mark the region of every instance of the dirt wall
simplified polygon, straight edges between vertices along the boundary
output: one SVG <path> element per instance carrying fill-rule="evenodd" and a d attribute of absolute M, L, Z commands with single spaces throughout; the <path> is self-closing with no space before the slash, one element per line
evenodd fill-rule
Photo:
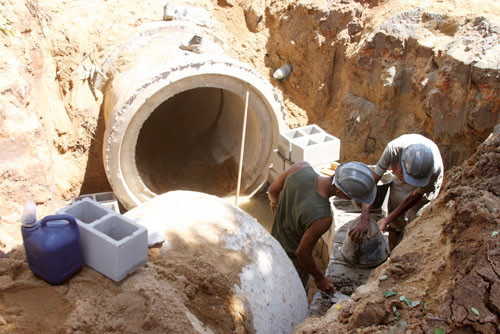
<path fill-rule="evenodd" d="M 500 64 L 497 59 L 500 27 L 497 20 L 482 16 L 481 9 L 466 16 L 443 12 L 442 8 L 401 8 L 401 12 L 391 16 L 382 13 L 382 8 L 391 9 L 389 2 L 383 3 L 377 11 L 363 8 L 359 3 L 340 3 L 335 9 L 297 4 L 269 13 L 266 22 L 270 35 L 266 48 L 270 56 L 267 65 L 272 68 L 282 63 L 292 63 L 294 73 L 280 86 L 293 114 L 296 109 L 306 110 L 308 115 L 298 119 L 294 124 L 316 123 L 342 140 L 342 159 L 375 163 L 387 142 L 404 133 L 420 133 L 434 140 L 440 148 L 446 167 L 452 167 L 470 156 L 499 121 L 500 99 L 498 95 L 500 87 Z M 373 14 L 378 14 L 378 23 L 373 23 Z"/>

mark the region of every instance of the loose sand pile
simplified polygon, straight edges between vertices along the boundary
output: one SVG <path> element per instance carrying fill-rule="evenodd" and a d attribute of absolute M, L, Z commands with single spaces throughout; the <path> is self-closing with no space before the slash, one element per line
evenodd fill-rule
<path fill-rule="evenodd" d="M 34 276 L 28 267 L 23 247 L 17 247 L 6 257 L 0 259 L 0 333 L 101 333 L 105 332 L 138 333 L 145 332 L 156 333 L 201 333 L 213 331 L 220 333 L 243 332 L 252 332 L 251 328 L 245 329 L 243 316 L 237 312 L 242 311 L 232 300 L 232 289 L 235 284 L 239 284 L 239 275 L 242 266 L 249 262 L 244 253 L 225 249 L 220 245 L 207 242 L 202 247 L 185 242 L 181 236 L 170 235 L 171 249 L 167 252 L 163 252 L 159 249 L 150 249 L 147 265 L 120 283 L 116 283 L 86 266 L 66 283 L 60 286 L 52 286 Z"/>
<path fill-rule="evenodd" d="M 100 333 L 104 332 L 137 333 L 143 332 L 162 333 L 224 333 L 289 332 L 306 318 L 307 310 L 307 298 L 293 265 L 278 242 L 250 215 L 217 197 L 197 192 L 173 191 L 159 196 L 128 212 L 125 216 L 151 229 L 163 229 L 165 240 L 160 247 L 149 249 L 149 257 L 146 265 L 120 282 L 114 282 L 86 266 L 70 280 L 59 286 L 52 286 L 35 277 L 28 268 L 23 248 L 19 247 L 0 260 L 0 332 L 28 333 L 51 332 Z M 114 254 L 102 253 L 106 262 L 115 262 Z"/>

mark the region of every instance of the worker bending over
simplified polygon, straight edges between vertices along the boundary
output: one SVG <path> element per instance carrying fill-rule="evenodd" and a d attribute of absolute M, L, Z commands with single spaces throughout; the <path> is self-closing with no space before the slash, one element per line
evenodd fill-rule
<path fill-rule="evenodd" d="M 376 223 L 384 233 L 386 229 L 389 233 L 389 247 L 391 251 L 403 237 L 405 226 L 420 214 L 420 209 L 438 195 L 442 183 L 444 168 L 439 149 L 433 141 L 419 134 L 405 134 L 389 142 L 375 168 L 374 175 L 376 184 L 388 168 L 392 166 L 393 177 L 388 200 L 388 215 Z M 369 205 L 363 204 L 360 223 L 348 233 L 353 240 L 360 242 L 365 234 L 370 230 L 369 221 Z"/>
<path fill-rule="evenodd" d="M 332 281 L 323 274 L 317 266 L 313 258 L 313 248 L 323 233 L 329 229 L 332 223 L 329 199 L 332 195 L 347 199 L 353 198 L 367 204 L 371 204 L 375 198 L 376 194 L 375 182 L 371 171 L 368 166 L 359 162 L 349 162 L 339 165 L 334 176 L 323 176 L 315 172 L 308 162 L 302 161 L 295 164 L 280 174 L 277 178 L 269 187 L 267 192 L 272 210 L 275 214 L 272 229 L 272 235 L 278 240 L 293 263 L 306 290 L 308 290 L 309 274 L 313 276 L 317 287 L 326 292 L 332 293 L 334 289 Z"/>

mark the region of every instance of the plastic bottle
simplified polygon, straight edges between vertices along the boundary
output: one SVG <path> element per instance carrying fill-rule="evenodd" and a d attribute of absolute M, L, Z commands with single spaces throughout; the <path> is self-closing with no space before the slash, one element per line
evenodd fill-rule
<path fill-rule="evenodd" d="M 51 284 L 60 284 L 79 270 L 83 264 L 83 255 L 78 227 L 75 218 L 69 215 L 58 215 L 46 216 L 40 221 L 36 222 L 36 205 L 33 203 L 26 203 L 24 209 L 21 219 L 22 224 L 21 229 L 26 255 L 29 267 L 35 275 L 43 279 Z"/>

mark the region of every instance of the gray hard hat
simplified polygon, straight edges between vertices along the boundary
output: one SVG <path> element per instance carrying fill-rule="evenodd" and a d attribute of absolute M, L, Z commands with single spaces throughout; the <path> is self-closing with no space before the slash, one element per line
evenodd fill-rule
<path fill-rule="evenodd" d="M 405 182 L 416 187 L 422 187 L 428 185 L 433 172 L 434 160 L 432 150 L 428 146 L 418 143 L 420 144 L 413 144 L 405 148 L 402 155 L 401 160 L 402 169 L 404 174 Z"/>
<path fill-rule="evenodd" d="M 351 198 L 368 204 L 372 204 L 376 196 L 377 189 L 375 185 L 375 181 L 371 169 L 366 165 L 360 162 L 352 161 L 354 162 L 349 162 L 343 163 L 336 168 L 332 183 L 345 194 Z"/>

